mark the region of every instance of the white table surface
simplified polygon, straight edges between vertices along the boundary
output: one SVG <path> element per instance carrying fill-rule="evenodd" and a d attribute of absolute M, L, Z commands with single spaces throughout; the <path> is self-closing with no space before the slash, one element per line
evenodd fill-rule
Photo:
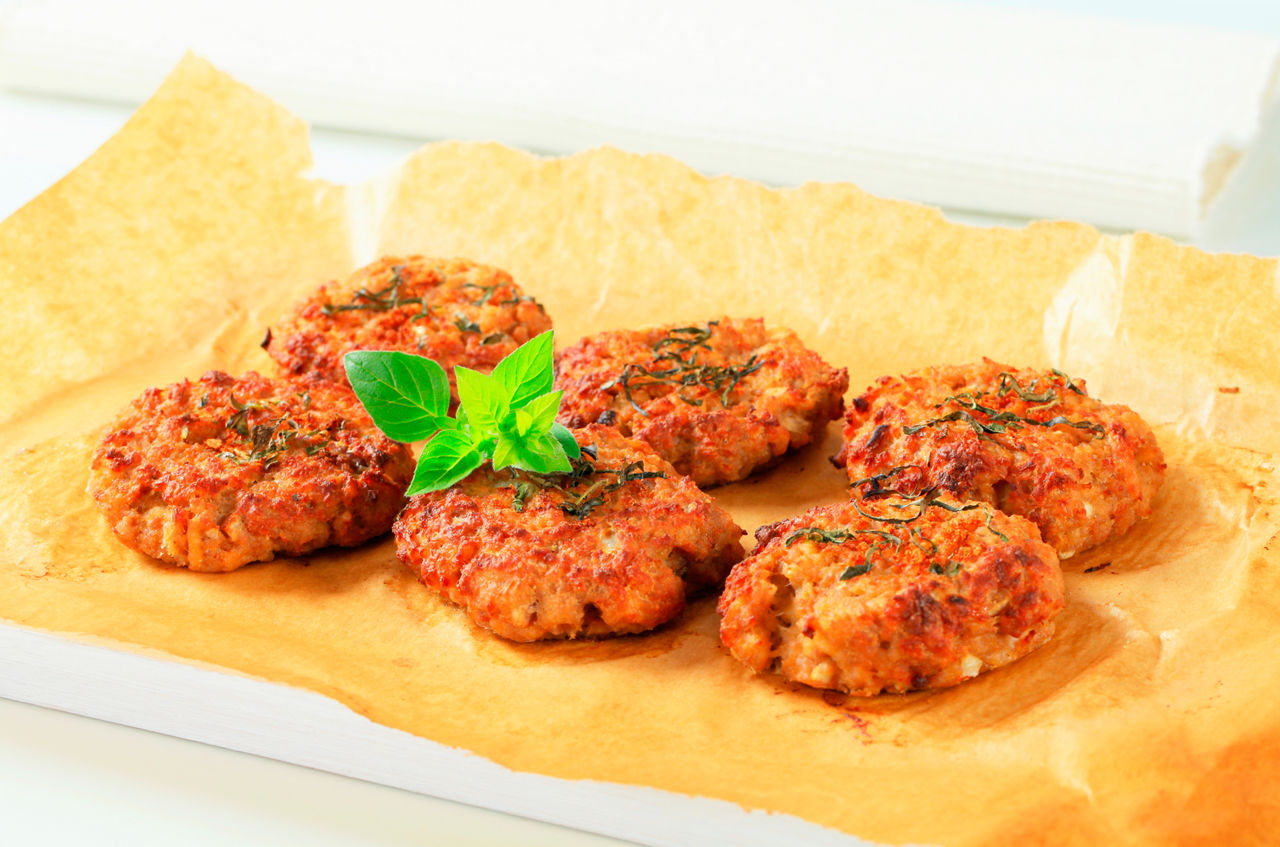
<path fill-rule="evenodd" d="M 143 731 L 0 699 L 0 844 L 259 845 L 548 845 L 583 847 L 623 844 L 616 840 Z M 6 217 L 76 165 L 119 128 L 132 110 L 126 107 L 34 97 L 0 91 L 0 219 Z M 1220 3 L 1043 0 L 1029 5 L 1247 28 L 1280 34 L 1280 4 L 1272 0 L 1236 0 Z M 417 141 L 315 131 L 316 175 L 342 182 L 359 181 L 391 166 L 421 145 Z M 1201 245 L 1211 249 L 1246 249 L 1280 255 L 1280 197 L 1259 197 L 1226 228 L 1206 235 Z M 968 217 L 974 223 L 1019 223 Z"/>

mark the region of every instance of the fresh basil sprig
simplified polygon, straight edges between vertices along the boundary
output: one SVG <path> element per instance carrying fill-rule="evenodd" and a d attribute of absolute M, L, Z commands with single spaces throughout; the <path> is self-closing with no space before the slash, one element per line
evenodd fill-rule
<path fill-rule="evenodd" d="M 555 421 L 563 391 L 553 391 L 553 332 L 548 330 L 515 349 L 488 375 L 460 366 L 454 368 L 460 404 L 456 417 L 449 417 L 450 389 L 444 369 L 437 363 L 424 357 L 393 351 L 353 351 L 342 357 L 347 375 L 355 394 L 380 430 L 393 440 L 406 442 L 430 439 L 421 453 L 407 495 L 447 489 L 490 460 L 496 470 L 510 466 L 539 474 L 570 472 L 570 459 L 580 457 L 580 447 L 568 429 Z"/>

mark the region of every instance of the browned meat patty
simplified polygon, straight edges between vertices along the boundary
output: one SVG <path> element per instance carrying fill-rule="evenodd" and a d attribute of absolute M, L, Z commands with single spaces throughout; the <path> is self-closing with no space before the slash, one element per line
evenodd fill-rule
<path fill-rule="evenodd" d="M 773 671 L 807 685 L 862 695 L 947 687 L 1015 660 L 1048 641 L 1054 630 L 1053 618 L 1064 606 L 1064 585 L 1057 557 L 1028 520 L 999 513 L 987 504 L 934 500 L 935 494 L 912 499 L 886 496 L 816 508 L 798 517 L 760 529 L 757 551 L 733 568 L 720 601 L 721 639 L 735 657 L 757 672 Z"/>
<path fill-rule="evenodd" d="M 476 623 L 516 642 L 648 631 L 678 615 L 684 609 L 686 594 L 718 584 L 743 553 L 740 529 L 728 515 L 645 444 L 619 435 L 613 428 L 593 426 L 573 433 L 585 451 L 573 474 L 540 476 L 482 467 L 452 489 L 415 496 L 395 524 L 398 556 L 427 586 L 465 609 Z"/>
<path fill-rule="evenodd" d="M 93 457 L 88 488 L 115 533 L 125 544 L 152 557 L 197 571 L 224 572 L 281 554 L 297 556 L 328 545 L 353 546 L 389 531 L 415 467 L 409 447 L 382 437 L 348 388 L 314 378 L 290 381 L 269 379 L 252 372 L 238 379 L 213 370 L 200 379 L 147 390 L 116 418 Z"/>
<path fill-rule="evenodd" d="M 596 422 L 617 427 L 622 433 L 649 443 L 681 473 L 689 476 L 701 487 L 741 480 L 791 450 L 811 442 L 828 421 L 840 416 L 843 394 L 848 384 L 847 371 L 830 367 L 789 329 L 766 330 L 762 320 L 723 318 L 701 326 L 603 332 L 586 338 L 560 353 L 556 386 L 565 391 L 559 420 L 572 428 Z"/>
<path fill-rule="evenodd" d="M 884 377 L 850 404 L 844 428 L 844 448 L 835 458 L 856 482 L 899 467 L 896 484 L 900 490 L 937 487 L 957 498 L 986 501 L 1004 512 L 1025 516 L 1038 526 L 1045 540 L 1065 558 L 1124 532 L 1149 513 L 1166 468 L 1163 455 L 1149 426 L 1127 406 L 1104 404 L 1087 396 L 1084 382 L 1053 371 L 1014 368 L 986 359 L 976 364 L 927 368 L 901 377 Z"/>
<path fill-rule="evenodd" d="M 353 350 L 395 350 L 428 357 L 444 367 L 452 382 L 452 368 L 458 364 L 487 373 L 518 346 L 551 327 L 550 318 L 534 299 L 525 295 L 505 271 L 461 259 L 446 260 L 409 256 L 384 258 L 361 269 L 342 282 L 329 282 L 296 306 L 294 313 L 273 326 L 264 347 L 286 375 L 313 373 L 330 380 L 347 382 L 341 356 Z"/>

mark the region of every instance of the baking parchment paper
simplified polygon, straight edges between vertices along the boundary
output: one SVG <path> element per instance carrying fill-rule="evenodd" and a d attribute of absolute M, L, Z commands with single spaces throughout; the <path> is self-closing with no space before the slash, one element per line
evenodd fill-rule
<path fill-rule="evenodd" d="M 473 142 L 429 145 L 384 179 L 349 188 L 310 179 L 307 128 L 280 107 L 191 56 L 124 128 L 79 168 L 0 225 L 0 290 L 6 351 L 0 365 L 0 618 L 25 626 L 91 637 L 318 691 L 375 720 L 528 772 L 652 786 L 792 814 L 878 842 L 1262 844 L 1280 832 L 1280 569 L 1274 549 L 1280 378 L 1275 367 L 1280 281 L 1276 260 L 1202 253 L 1150 235 L 1111 237 L 1073 222 L 986 229 L 950 224 L 934 209 L 873 197 L 846 183 L 774 190 L 733 178 L 706 179 L 672 159 L 601 149 L 557 160 Z M 312 287 L 384 252 L 468 257 L 505 268 L 549 310 L 561 345 L 600 329 L 738 315 L 790 326 L 832 363 L 849 367 L 854 392 L 882 374 L 987 355 L 1014 365 L 1056 366 L 1086 380 L 1093 395 L 1132 406 L 1154 423 L 1170 467 L 1153 515 L 1127 535 L 1066 562 L 1068 603 L 1052 643 L 1021 661 L 948 691 L 856 700 L 751 675 L 717 645 L 714 598 L 694 602 L 680 620 L 650 635 L 595 642 L 517 645 L 492 637 L 416 584 L 387 541 L 210 576 L 162 566 L 115 541 L 84 491 L 90 454 L 104 424 L 142 389 L 217 369 L 272 371 L 258 344 L 266 328 Z M 746 529 L 845 496 L 843 476 L 826 461 L 839 444 L 835 424 L 825 438 L 768 473 L 713 492 Z"/>

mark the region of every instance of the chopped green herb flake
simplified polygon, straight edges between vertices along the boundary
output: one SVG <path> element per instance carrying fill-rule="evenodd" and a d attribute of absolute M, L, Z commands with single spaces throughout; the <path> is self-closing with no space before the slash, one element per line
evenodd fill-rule
<path fill-rule="evenodd" d="M 530 296 L 518 296 L 499 301 L 497 305 L 504 306 L 513 306 L 524 302 L 528 302 L 533 304 L 541 311 L 545 312 L 545 308 L 534 298 Z"/>
<path fill-rule="evenodd" d="M 474 302 L 478 305 L 487 305 L 497 289 L 501 287 L 501 283 L 485 286 L 468 282 L 464 282 L 460 287 L 466 289 L 475 289 L 481 292 L 480 298 Z"/>
<path fill-rule="evenodd" d="M 286 416 L 274 420 L 249 426 L 246 417 L 244 421 L 245 432 L 233 429 L 249 442 L 241 447 L 223 452 L 221 456 L 241 465 L 262 461 L 264 471 L 279 463 L 281 455 L 294 445 L 302 446 L 307 455 L 316 455 L 327 443 L 327 433 L 321 429 L 299 432 L 297 422 Z M 236 414 L 246 416 L 254 409 L 246 408 Z"/>
<path fill-rule="evenodd" d="M 1001 372 L 998 377 L 997 389 L 994 396 L 1000 398 L 1012 393 L 1024 401 L 1039 404 L 1022 414 L 996 409 L 981 402 L 989 393 L 982 391 L 967 391 L 946 397 L 934 407 L 940 409 L 948 404 L 960 407 L 918 424 L 903 426 L 905 435 L 914 435 L 927 428 L 958 422 L 966 424 L 982 439 L 994 441 L 990 436 L 1021 429 L 1029 425 L 1050 428 L 1063 425 L 1092 432 L 1098 438 L 1106 431 L 1101 424 L 1091 421 L 1074 421 L 1061 414 L 1047 420 L 1040 420 L 1027 416 L 1033 412 L 1045 411 L 1058 405 L 1058 397 L 1052 389 L 1036 393 L 1037 380 L 1024 388 L 1014 375 L 1008 372 Z M 1068 378 L 1068 389 L 1083 393 Z M 1059 376 L 1066 376 L 1056 371 Z"/>
<path fill-rule="evenodd" d="M 985 525 L 987 530 L 998 537 L 1003 541 L 1008 542 L 1009 538 L 1003 533 L 993 527 L 992 521 L 994 517 L 994 510 L 988 505 L 984 505 L 986 516 L 986 521 Z"/>
<path fill-rule="evenodd" d="M 979 503 L 959 504 L 945 500 L 937 486 L 920 490 L 900 490 L 889 484 L 896 478 L 906 476 L 908 471 L 921 469 L 917 466 L 905 465 L 853 482 L 852 487 L 871 486 L 859 499 L 851 501 L 854 508 L 863 518 L 892 526 L 903 525 L 907 527 L 906 540 L 928 557 L 938 554 L 937 544 L 911 525 L 933 507 L 956 513 L 982 508 L 987 511 L 986 528 L 1005 541 L 1010 540 L 992 525 L 993 511 L 989 505 Z M 883 530 L 859 529 L 822 530 L 813 527 L 803 527 L 790 534 L 783 543 L 788 547 L 802 539 L 842 543 L 860 534 L 877 536 L 879 540 L 869 546 L 863 564 L 870 564 L 874 555 L 888 543 L 899 549 L 903 538 Z M 936 562 L 928 566 L 933 573 L 953 575 L 960 567 L 949 561 L 945 569 Z M 897 502 L 884 500 L 891 495 Z M 890 514 L 885 511 L 892 510 L 901 514 Z M 879 508 L 872 509 L 872 504 L 877 504 Z"/>
<path fill-rule="evenodd" d="M 872 570 L 872 564 L 867 562 L 860 565 L 854 566 L 849 566 L 844 569 L 839 576 L 839 580 L 846 581 L 855 577 L 866 574 Z"/>
<path fill-rule="evenodd" d="M 829 529 L 809 526 L 798 528 L 788 535 L 784 541 L 784 546 L 789 547 L 801 540 L 806 540 L 818 543 L 833 543 L 842 544 L 860 536 L 867 535 L 875 536 L 896 546 L 901 545 L 901 539 L 891 533 L 882 530 L 864 529 Z"/>
<path fill-rule="evenodd" d="M 712 320 L 706 327 L 682 327 L 669 330 L 652 348 L 656 356 L 648 367 L 630 363 L 625 366 L 621 375 L 601 386 L 602 391 L 620 387 L 629 404 L 642 415 L 649 416 L 636 401 L 633 393 L 636 389 L 658 385 L 675 385 L 677 396 L 688 405 L 701 406 L 704 400 L 690 395 L 690 389 L 702 387 L 718 393 L 721 404 L 727 406 L 731 405 L 730 395 L 744 378 L 761 369 L 763 365 L 754 354 L 741 365 L 712 365 L 699 362 L 699 350 L 711 351 L 712 327 L 718 323 Z"/>
<path fill-rule="evenodd" d="M 519 514 L 524 511 L 527 502 L 535 493 L 537 489 L 534 483 L 527 480 L 513 479 L 500 483 L 498 487 L 511 488 L 513 492 L 512 509 Z"/>
<path fill-rule="evenodd" d="M 396 265 L 391 268 L 391 278 L 385 288 L 371 291 L 364 287 L 357 289 L 350 302 L 343 304 L 325 304 L 320 307 L 322 314 L 329 316 L 348 311 L 365 311 L 372 312 L 389 311 L 408 305 L 418 305 L 420 310 L 411 319 L 415 321 L 429 316 L 431 305 L 425 297 L 403 297 L 401 288 L 406 284 L 403 278 L 404 265 Z"/>
<path fill-rule="evenodd" d="M 582 447 L 580 456 L 571 460 L 571 470 L 565 473 L 553 474 L 532 474 L 511 470 L 511 479 L 498 485 L 513 488 L 513 509 L 518 512 L 523 510 L 529 498 L 538 490 L 559 493 L 565 499 L 556 505 L 567 516 L 579 519 L 584 518 L 606 502 L 607 495 L 634 481 L 656 478 L 665 478 L 665 472 L 646 471 L 642 462 L 633 462 L 620 469 L 601 468 L 596 465 L 596 450 L 593 444 Z"/>
<path fill-rule="evenodd" d="M 1066 389 L 1080 395 L 1085 395 L 1086 392 L 1077 385 L 1072 378 L 1062 371 L 1055 368 L 1051 372 L 1056 376 L 1064 380 Z"/>
<path fill-rule="evenodd" d="M 1029 387 L 1024 388 L 1019 382 L 1015 375 L 1009 372 L 1002 372 L 998 375 L 997 396 L 1003 397 L 1010 393 L 1014 393 L 1021 399 L 1028 402 L 1044 404 L 1056 402 L 1057 396 L 1052 388 L 1037 394 L 1035 390 L 1038 380 L 1033 380 Z"/>

